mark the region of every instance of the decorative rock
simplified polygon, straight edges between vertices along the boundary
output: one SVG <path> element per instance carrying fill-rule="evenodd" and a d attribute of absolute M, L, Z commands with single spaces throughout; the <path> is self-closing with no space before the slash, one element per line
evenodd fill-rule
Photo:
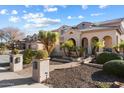
<path fill-rule="evenodd" d="M 112 86 L 112 87 L 119 88 L 124 88 L 124 84 L 123 84 L 119 82 L 115 81 Z"/>

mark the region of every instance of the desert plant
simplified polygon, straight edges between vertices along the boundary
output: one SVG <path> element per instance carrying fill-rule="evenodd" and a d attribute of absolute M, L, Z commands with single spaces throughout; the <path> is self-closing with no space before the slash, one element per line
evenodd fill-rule
<path fill-rule="evenodd" d="M 59 34 L 57 32 L 43 31 L 39 31 L 39 35 L 38 33 L 39 39 L 42 43 L 43 45 L 44 43 L 45 48 L 47 51 L 49 55 L 50 55 L 53 50 L 54 49 L 57 42 L 59 38 Z"/>
<path fill-rule="evenodd" d="M 12 54 L 16 55 L 17 54 L 19 53 L 19 50 L 15 48 L 12 50 Z"/>
<path fill-rule="evenodd" d="M 103 67 L 103 71 L 109 74 L 115 75 L 118 76 L 124 76 L 124 60 L 112 60 L 107 62 L 106 62 Z"/>
<path fill-rule="evenodd" d="M 115 53 L 107 52 L 105 52 L 100 54 L 96 57 L 96 63 L 101 64 L 103 64 L 111 60 L 116 60 L 117 59 L 122 60 L 124 58 L 119 55 Z"/>
<path fill-rule="evenodd" d="M 48 52 L 45 50 L 41 50 L 37 51 L 35 58 L 38 59 L 47 59 L 48 57 Z"/>

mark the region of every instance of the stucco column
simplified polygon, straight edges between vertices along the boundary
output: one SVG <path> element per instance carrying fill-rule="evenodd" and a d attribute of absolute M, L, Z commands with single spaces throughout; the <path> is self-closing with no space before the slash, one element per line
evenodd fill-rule
<path fill-rule="evenodd" d="M 77 39 L 76 41 L 76 45 L 78 46 L 82 46 L 80 44 L 80 39 Z"/>
<path fill-rule="evenodd" d="M 112 45 L 116 45 L 117 44 L 116 35 L 112 35 L 111 38 L 112 36 Z"/>
<path fill-rule="evenodd" d="M 88 38 L 88 54 L 91 55 L 92 54 L 91 47 L 91 38 Z"/>
<path fill-rule="evenodd" d="M 98 37 L 100 42 L 103 42 L 103 38 L 105 37 Z M 103 52 L 103 47 L 101 48 L 100 46 L 99 51 L 99 52 Z"/>

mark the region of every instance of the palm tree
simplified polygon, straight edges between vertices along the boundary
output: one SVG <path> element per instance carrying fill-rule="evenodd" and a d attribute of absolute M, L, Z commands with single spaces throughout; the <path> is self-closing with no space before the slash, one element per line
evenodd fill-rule
<path fill-rule="evenodd" d="M 57 32 L 43 31 L 39 31 L 38 37 L 39 35 L 39 40 L 40 40 L 43 45 L 44 43 L 45 48 L 47 51 L 49 55 L 50 55 L 53 49 L 54 49 L 57 42 L 59 38 L 59 34 Z"/>
<path fill-rule="evenodd" d="M 120 53 L 119 49 L 118 51 L 119 45 L 114 45 L 113 48 L 114 49 L 116 53 Z"/>
<path fill-rule="evenodd" d="M 95 41 L 92 43 L 94 47 L 93 50 L 93 51 L 96 56 L 96 53 L 99 48 L 103 48 L 104 46 L 103 41 Z"/>
<path fill-rule="evenodd" d="M 62 47 L 66 56 L 70 56 L 71 54 L 71 50 L 72 50 L 74 46 L 74 42 L 72 40 L 68 40 L 66 41 L 62 44 L 61 49 Z M 68 52 L 67 54 L 65 50 L 66 50 L 66 48 Z"/>
<path fill-rule="evenodd" d="M 61 46 L 60 45 L 61 49 L 63 49 L 65 56 L 67 56 L 66 52 L 65 48 L 66 49 L 65 43 L 64 42 Z"/>

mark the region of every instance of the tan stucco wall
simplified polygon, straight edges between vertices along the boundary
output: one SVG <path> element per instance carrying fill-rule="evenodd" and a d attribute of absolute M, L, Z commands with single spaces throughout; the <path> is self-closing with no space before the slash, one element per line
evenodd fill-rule
<path fill-rule="evenodd" d="M 65 41 L 71 38 L 75 39 L 76 43 L 77 46 L 81 46 L 82 42 L 83 37 L 84 38 L 87 38 L 88 40 L 88 53 L 91 54 L 91 39 L 94 37 L 99 37 L 97 38 L 101 41 L 103 41 L 103 38 L 106 36 L 110 36 L 112 38 L 112 42 L 110 44 L 112 43 L 112 46 L 117 44 L 117 35 L 118 37 L 118 42 L 120 42 L 121 35 L 115 30 L 102 30 L 98 31 L 99 30 L 95 31 L 91 31 L 83 32 L 82 33 L 78 31 L 69 31 L 62 35 L 61 37 L 63 37 L 63 41 Z M 68 34 L 71 32 L 73 32 L 73 34 Z M 99 50 L 102 51 L 102 49 Z"/>
<path fill-rule="evenodd" d="M 78 31 L 71 30 L 67 32 L 62 35 L 61 37 L 63 37 L 64 41 L 69 40 L 67 39 L 73 38 L 76 42 L 76 46 L 80 46 L 80 32 Z M 71 31 L 73 34 L 70 34 Z"/>
<path fill-rule="evenodd" d="M 83 32 L 81 36 L 81 41 L 83 37 L 84 39 L 84 37 L 88 39 L 88 53 L 91 54 L 91 39 L 94 37 L 99 37 L 97 38 L 101 41 L 103 41 L 103 38 L 106 36 L 111 36 L 112 40 L 112 45 L 115 45 L 116 43 L 116 30 L 103 30 L 99 31 L 91 31 Z M 100 51 L 102 51 L 101 48 Z"/>

